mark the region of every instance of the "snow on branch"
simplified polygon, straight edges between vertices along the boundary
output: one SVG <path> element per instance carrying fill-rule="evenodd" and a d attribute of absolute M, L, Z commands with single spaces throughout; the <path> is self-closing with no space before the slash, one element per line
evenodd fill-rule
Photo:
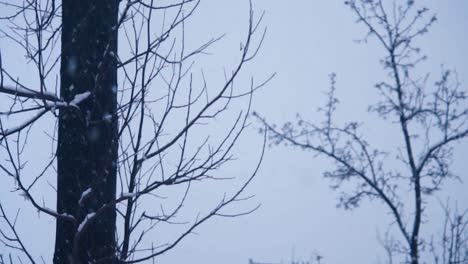
<path fill-rule="evenodd" d="M 88 98 L 91 94 L 91 92 L 87 91 L 86 92 L 79 94 L 75 95 L 74 99 L 69 103 L 69 106 L 73 106 L 78 107 L 77 105 Z"/>
<path fill-rule="evenodd" d="M 121 199 L 126 199 L 135 197 L 139 194 L 137 193 L 122 193 L 120 199 L 119 197 L 119 201 Z"/>
<path fill-rule="evenodd" d="M 82 205 L 85 199 L 88 197 L 92 190 L 92 188 L 89 188 L 85 190 L 82 194 L 80 198 L 78 203 L 80 204 L 78 205 Z"/>
<path fill-rule="evenodd" d="M 23 97 L 34 99 L 39 99 L 57 102 L 63 101 L 63 100 L 55 95 L 55 94 L 47 92 L 36 91 L 25 87 L 16 86 L 14 87 L 8 86 L 2 85 L 4 86 L 0 86 L 0 93 L 4 93 L 13 95 Z"/>
<path fill-rule="evenodd" d="M 88 214 L 87 214 L 83 221 L 82 221 L 78 227 L 77 231 L 78 231 L 79 234 L 83 229 L 84 227 L 88 222 L 88 221 L 94 217 L 95 213 L 96 212 L 92 212 Z"/>
<path fill-rule="evenodd" d="M 5 129 L 0 125 L 0 136 L 5 137 L 15 133 L 19 132 L 23 129 L 33 124 L 37 120 L 41 117 L 49 110 L 55 108 L 67 107 L 72 106 L 78 108 L 78 104 L 82 102 L 88 98 L 92 94 L 88 91 L 83 93 L 77 94 L 70 103 L 66 103 L 59 99 L 59 101 L 55 101 L 52 103 L 47 103 L 42 110 L 35 114 L 35 115 L 24 121 L 20 124 L 16 126 L 11 128 Z"/>
<path fill-rule="evenodd" d="M 2 129 L 4 128 L 0 127 L 0 136 L 5 137 L 10 135 L 14 133 L 20 132 L 21 130 L 35 122 L 37 120 L 44 115 L 47 111 L 47 109 L 44 109 L 40 111 L 40 112 L 16 126 L 8 129 Z"/>

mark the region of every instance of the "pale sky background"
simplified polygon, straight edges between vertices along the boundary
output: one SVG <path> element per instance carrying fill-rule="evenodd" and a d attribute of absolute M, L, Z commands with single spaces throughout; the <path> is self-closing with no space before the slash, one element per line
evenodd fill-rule
<path fill-rule="evenodd" d="M 190 236 L 177 247 L 163 256 L 157 263 L 205 263 L 246 264 L 249 258 L 264 262 L 277 262 L 290 260 L 293 253 L 299 259 L 308 260 L 314 252 L 319 252 L 328 264 L 361 263 L 376 263 L 384 253 L 377 239 L 377 232 L 384 232 L 390 219 L 382 204 L 364 202 L 361 207 L 351 212 L 336 208 L 338 194 L 329 188 L 329 182 L 320 175 L 330 164 L 304 151 L 279 146 L 268 148 L 260 172 L 246 192 L 256 196 L 233 210 L 250 208 L 258 203 L 262 205 L 259 210 L 250 215 L 232 219 L 220 218 L 212 219 L 199 228 L 196 235 Z M 343 1 L 327 0 L 292 0 L 288 1 L 254 0 L 255 14 L 266 13 L 263 23 L 269 30 L 258 58 L 247 67 L 240 79 L 246 81 L 252 76 L 259 80 L 276 71 L 276 76 L 271 83 L 255 94 L 253 109 L 269 120 L 279 124 L 294 119 L 297 112 L 312 121 L 321 121 L 314 110 L 324 103 L 323 92 L 329 88 L 328 73 L 337 72 L 338 96 L 341 100 L 339 118 L 362 121 L 368 129 L 369 141 L 387 148 L 399 141 L 399 135 L 381 125 L 374 115 L 366 113 L 367 105 L 377 96 L 373 86 L 383 74 L 378 63 L 384 52 L 373 40 L 365 45 L 352 41 L 364 37 L 364 27 L 355 23 L 355 18 Z M 247 32 L 248 0 L 203 0 L 197 12 L 187 25 L 188 41 L 196 44 L 215 36 L 226 33 L 226 37 L 209 50 L 214 54 L 203 58 L 199 63 L 213 79 L 225 66 L 229 68 L 238 56 L 239 44 Z M 420 43 L 429 60 L 422 65 L 424 70 L 439 74 L 441 64 L 456 70 L 463 86 L 468 85 L 468 38 L 465 33 L 468 26 L 468 0 L 432 0 L 420 1 L 436 13 L 439 20 Z M 33 211 L 20 223 L 36 255 L 42 254 L 50 261 L 53 248 L 53 220 L 41 215 L 39 220 Z M 223 171 L 226 176 L 245 176 L 254 165 L 259 155 L 262 137 L 257 132 L 258 125 L 252 120 L 252 126 L 248 128 L 236 150 L 238 160 Z M 468 195 L 465 184 L 450 182 L 438 196 L 443 201 L 449 194 L 452 200 L 457 200 L 460 208 L 468 208 Z M 468 141 L 455 148 L 454 171 L 468 182 Z M 424 226 L 423 234 L 436 234 L 440 223 L 440 207 L 435 199 L 430 201 L 436 210 L 429 210 L 429 223 Z M 25 204 L 19 199 L 4 190 L 5 179 L 0 179 L 2 202 L 8 203 L 10 211 Z M 216 185 L 206 185 L 197 201 L 204 201 L 214 193 L 214 197 L 221 197 L 223 192 L 217 192 Z M 5 44 L 0 43 L 2 54 L 13 51 Z M 31 141 L 39 149 L 44 147 L 34 137 Z M 7 250 L 0 244 L 0 254 Z M 163 232 L 162 237 L 172 236 Z"/>

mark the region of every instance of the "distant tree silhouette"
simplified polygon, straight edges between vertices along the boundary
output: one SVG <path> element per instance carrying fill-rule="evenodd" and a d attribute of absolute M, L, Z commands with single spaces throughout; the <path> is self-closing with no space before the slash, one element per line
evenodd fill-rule
<path fill-rule="evenodd" d="M 466 89 L 461 88 L 454 72 L 443 69 L 440 78 L 432 84 L 428 81 L 429 75 L 420 76 L 417 69 L 419 64 L 426 59 L 417 46 L 419 40 L 436 20 L 435 16 L 428 16 L 428 8 L 419 8 L 414 1 L 353 0 L 345 2 L 357 18 L 359 23 L 364 25 L 368 31 L 365 41 L 372 39 L 378 42 L 385 52 L 385 56 L 381 60 L 383 70 L 388 74 L 388 78 L 374 85 L 380 94 L 380 100 L 369 106 L 369 111 L 399 127 L 399 134 L 394 136 L 402 141 L 393 150 L 381 149 L 368 142 L 363 133 L 364 125 L 357 122 L 350 122 L 340 125 L 335 122 L 334 115 L 339 102 L 335 95 L 335 74 L 331 75 L 331 88 L 326 105 L 319 110 L 324 114 L 325 120 L 318 124 L 298 117 L 297 122 L 289 122 L 278 128 L 256 113 L 260 121 L 267 126 L 272 144 L 286 143 L 291 146 L 310 151 L 333 161 L 335 165 L 333 169 L 323 175 L 333 181 L 333 188 L 341 190 L 340 205 L 347 209 L 356 208 L 363 199 L 378 200 L 386 206 L 398 231 L 401 235 L 401 239 L 387 240 L 386 248 L 391 256 L 402 253 L 407 263 L 416 264 L 422 263 L 421 251 L 434 243 L 421 236 L 421 227 L 427 219 L 425 213 L 431 196 L 442 188 L 445 182 L 456 177 L 450 170 L 453 153 L 452 146 L 468 137 L 468 104 Z M 467 220 L 465 212 L 454 217 L 447 215 L 449 223 L 442 239 L 444 259 L 438 258 L 438 263 L 468 263 Z M 357 93 L 363 93 L 363 90 L 356 90 Z"/>

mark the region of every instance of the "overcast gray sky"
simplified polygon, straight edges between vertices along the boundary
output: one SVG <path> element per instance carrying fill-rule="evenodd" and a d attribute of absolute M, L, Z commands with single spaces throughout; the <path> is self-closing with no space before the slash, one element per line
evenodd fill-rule
<path fill-rule="evenodd" d="M 265 262 L 277 262 L 289 260 L 293 253 L 298 258 L 307 260 L 317 251 L 325 257 L 325 262 L 330 264 L 359 263 L 374 263 L 384 255 L 377 239 L 377 232 L 384 232 L 389 220 L 386 209 L 380 204 L 366 202 L 359 208 L 351 212 L 335 208 L 338 194 L 329 189 L 329 182 L 320 176 L 329 164 L 307 152 L 279 146 L 268 149 L 259 174 L 246 192 L 256 196 L 235 209 L 250 208 L 258 203 L 262 205 L 259 210 L 250 215 L 232 219 L 215 218 L 205 224 L 173 250 L 161 257 L 159 263 L 214 263 L 237 264 L 247 263 L 249 258 Z M 247 69 L 241 78 L 248 79 L 251 75 L 260 80 L 275 72 L 277 76 L 254 96 L 254 109 L 270 121 L 280 124 L 294 119 L 297 112 L 314 122 L 318 116 L 314 110 L 324 102 L 323 92 L 329 88 L 328 74 L 334 71 L 337 75 L 338 97 L 342 100 L 340 118 L 361 121 L 369 128 L 370 142 L 388 147 L 399 140 L 399 135 L 377 126 L 375 116 L 366 112 L 367 106 L 377 96 L 373 86 L 383 75 L 379 62 L 384 52 L 373 40 L 366 44 L 358 44 L 352 41 L 364 37 L 365 31 L 342 1 L 328 0 L 292 0 L 288 1 L 254 0 L 255 13 L 266 12 L 263 24 L 269 30 L 258 57 Z M 247 29 L 248 0 L 203 0 L 198 10 L 187 26 L 188 41 L 196 44 L 215 36 L 226 33 L 228 35 L 209 50 L 213 53 L 197 63 L 211 76 L 221 73 L 224 66 L 232 65 Z M 468 37 L 466 37 L 468 1 L 462 0 L 438 1 L 420 1 L 437 14 L 439 20 L 420 43 L 429 60 L 422 65 L 423 69 L 438 74 L 442 63 L 448 68 L 457 70 L 460 81 L 465 88 L 468 83 Z M 238 160 L 223 171 L 226 176 L 241 176 L 250 171 L 259 155 L 262 137 L 257 132 L 258 125 L 252 120 L 252 125 L 246 132 L 236 150 Z M 38 222 L 34 211 L 23 225 L 32 238 L 28 243 L 33 246 L 36 253 L 41 252 L 47 259 L 51 259 L 54 221 L 41 215 Z M 437 196 L 444 200 L 448 194 L 463 208 L 468 207 L 468 195 L 465 184 L 451 183 Z M 468 142 L 463 143 L 455 148 L 454 171 L 467 180 Z M 434 210 L 424 232 L 435 233 L 440 210 Z M 199 190 L 207 193 L 207 197 L 197 196 L 202 201 L 208 197 L 221 197 L 222 193 L 216 193 L 216 185 L 208 185 Z M 2 191 L 0 199 L 11 202 L 12 209 L 22 201 Z M 10 48 L 0 43 L 3 54 Z M 432 199 L 432 205 L 438 207 L 437 201 Z M 0 244 L 0 253 L 6 249 Z"/>
<path fill-rule="evenodd" d="M 336 209 L 337 195 L 329 189 L 329 183 L 320 177 L 327 163 L 315 158 L 309 153 L 282 147 L 269 148 L 258 177 L 248 191 L 256 196 L 255 200 L 262 203 L 262 207 L 252 215 L 232 220 L 219 219 L 199 229 L 200 235 L 187 240 L 181 247 L 165 256 L 166 263 L 186 262 L 197 263 L 245 263 L 248 256 L 260 261 L 271 261 L 290 260 L 293 247 L 298 258 L 307 259 L 316 249 L 325 257 L 326 263 L 374 263 L 383 253 L 377 241 L 377 231 L 384 232 L 388 221 L 387 211 L 379 204 L 363 203 L 362 207 L 352 212 Z M 260 54 L 250 72 L 260 77 L 272 72 L 278 73 L 275 79 L 255 96 L 254 109 L 273 122 L 281 123 L 295 118 L 296 113 L 300 113 L 314 121 L 316 108 L 324 103 L 323 92 L 329 88 L 328 74 L 336 71 L 338 95 L 342 102 L 343 118 L 363 121 L 373 134 L 372 142 L 383 144 L 399 140 L 399 134 L 392 134 L 372 126 L 376 116 L 366 114 L 367 105 L 377 96 L 373 86 L 383 74 L 379 63 L 384 51 L 372 40 L 367 45 L 357 44 L 353 40 L 361 39 L 365 32 L 363 26 L 355 23 L 356 19 L 342 1 L 270 1 L 254 1 L 257 13 L 266 10 L 264 25 L 268 27 L 268 34 Z M 468 40 L 466 36 L 468 1 L 423 1 L 440 19 L 422 41 L 423 51 L 429 55 L 429 60 L 423 66 L 427 70 L 439 75 L 441 64 L 457 70 L 462 84 L 468 82 Z M 235 49 L 242 34 L 248 6 L 240 1 L 207 1 L 202 4 L 195 27 L 204 29 L 195 34 L 204 34 L 225 32 L 229 35 L 221 44 L 220 50 Z M 461 208 L 467 207 L 468 195 L 462 185 L 454 184 L 438 195 L 442 198 L 448 193 L 459 202 Z M 457 149 L 454 165 L 456 171 L 462 174 L 467 171 L 467 143 Z M 244 145 L 251 146 L 250 140 L 261 140 L 255 133 L 249 133 Z M 215 57 L 221 58 L 230 56 L 228 51 L 222 52 L 215 49 Z M 239 157 L 251 157 L 247 146 Z"/>

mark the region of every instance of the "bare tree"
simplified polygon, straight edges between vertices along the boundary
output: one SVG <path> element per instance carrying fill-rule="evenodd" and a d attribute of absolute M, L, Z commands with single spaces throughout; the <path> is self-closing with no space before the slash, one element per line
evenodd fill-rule
<path fill-rule="evenodd" d="M 435 239 L 432 239 L 429 244 L 429 250 L 432 254 L 434 258 L 434 263 L 439 264 L 452 264 L 467 263 L 468 261 L 468 208 L 461 212 L 460 212 L 457 207 L 453 208 L 449 207 L 449 202 L 443 205 L 445 217 L 441 234 L 437 234 Z"/>
<path fill-rule="evenodd" d="M 468 106 L 466 91 L 461 88 L 455 72 L 443 69 L 439 79 L 431 83 L 429 74 L 420 76 L 417 66 L 426 59 L 416 44 L 436 20 L 436 16 L 429 16 L 427 7 L 418 8 L 414 1 L 353 0 L 345 2 L 368 31 L 364 40 L 373 39 L 384 49 L 385 55 L 381 60 L 382 67 L 388 77 L 375 85 L 380 95 L 380 100 L 369 106 L 369 111 L 397 126 L 401 143 L 391 150 L 383 149 L 370 144 L 363 131 L 364 124 L 356 122 L 348 122 L 342 125 L 336 123 L 334 116 L 338 103 L 335 93 L 335 74 L 331 75 L 331 87 L 325 107 L 320 110 L 326 118 L 320 125 L 298 117 L 297 123 L 289 122 L 278 128 L 256 114 L 260 121 L 267 126 L 272 144 L 285 143 L 327 158 L 334 162 L 334 168 L 323 175 L 333 181 L 333 189 L 341 189 L 340 205 L 347 209 L 356 208 L 363 199 L 378 200 L 386 206 L 400 235 L 401 239 L 393 240 L 394 244 L 386 249 L 392 253 L 402 253 L 407 263 L 417 264 L 423 262 L 421 253 L 430 241 L 421 236 L 421 227 L 427 218 L 425 212 L 431 196 L 442 188 L 444 182 L 451 178 L 457 178 L 450 170 L 453 152 L 452 148 L 453 144 L 468 137 Z M 464 220 L 456 226 L 466 226 L 466 216 L 451 221 Z M 451 241 L 457 238 L 443 238 Z"/>
<path fill-rule="evenodd" d="M 0 49 L 0 91 L 2 103 L 0 116 L 1 176 L 11 178 L 13 191 L 26 198 L 28 203 L 39 212 L 55 218 L 57 222 L 54 263 L 135 263 L 153 260 L 173 248 L 200 225 L 214 216 L 231 217 L 249 213 L 257 208 L 230 213 L 223 210 L 227 205 L 248 199 L 241 195 L 256 174 L 263 155 L 263 150 L 255 168 L 235 191 L 228 193 L 207 213 L 199 213 L 194 220 L 183 221 L 177 217 L 184 211 L 192 186 L 201 181 L 225 179 L 217 171 L 233 158 L 233 149 L 247 124 L 253 92 L 268 82 L 256 82 L 252 78 L 247 88 L 233 85 L 243 69 L 257 54 L 266 33 L 259 25 L 263 16 L 255 19 L 251 2 L 246 40 L 241 43 L 238 63 L 224 74 L 224 83 L 215 87 L 209 85 L 204 73 L 193 68 L 195 60 L 222 37 L 214 38 L 191 50 L 187 48 L 185 24 L 195 13 L 200 1 L 184 0 L 163 4 L 153 0 L 85 1 L 26 0 L 19 3 L 2 1 L 0 38 L 9 45 L 14 45 L 25 54 L 24 69 L 32 68 L 34 72 L 18 72 L 14 56 L 3 62 Z M 18 251 L 9 253 L 8 258 L 35 263 L 39 260 L 25 245 L 16 224 L 19 211 L 12 218 L 0 200 L 0 241 L 7 247 Z M 51 155 L 44 160 L 42 169 L 31 165 L 23 157 L 36 146 L 27 139 L 43 130 L 50 136 Z M 168 241 L 153 241 L 157 227 L 178 224 L 184 227 Z M 44 190 L 37 191 L 40 182 L 48 182 L 57 202 L 57 209 L 44 199 Z M 228 110 L 228 106 L 242 107 L 236 114 Z M 218 122 L 224 130 L 210 134 Z"/>

